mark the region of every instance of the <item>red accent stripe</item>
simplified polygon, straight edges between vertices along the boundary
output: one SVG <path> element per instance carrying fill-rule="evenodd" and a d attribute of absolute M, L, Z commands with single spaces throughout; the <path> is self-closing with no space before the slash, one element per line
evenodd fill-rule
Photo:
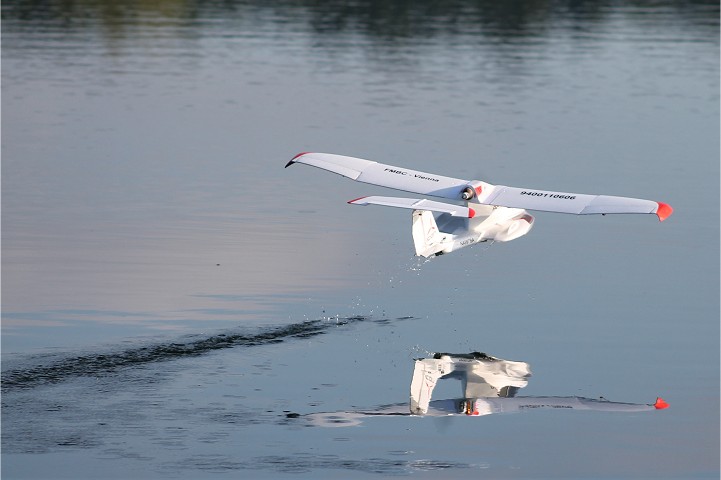
<path fill-rule="evenodd" d="M 475 189 L 476 193 L 476 196 L 480 196 L 482 192 L 482 186 L 477 186 Z"/>
<path fill-rule="evenodd" d="M 664 203 L 658 202 L 658 207 L 656 213 L 659 219 L 659 221 L 663 221 L 670 216 L 673 212 L 673 208 L 669 205 Z"/>
<path fill-rule="evenodd" d="M 297 158 L 311 152 L 302 152 L 293 157 L 285 166 L 285 168 L 287 168 L 294 163 Z"/>
<path fill-rule="evenodd" d="M 354 204 L 356 202 L 365 198 L 367 198 L 367 196 L 362 196 L 364 197 L 361 197 L 351 200 L 346 203 L 350 204 Z"/>

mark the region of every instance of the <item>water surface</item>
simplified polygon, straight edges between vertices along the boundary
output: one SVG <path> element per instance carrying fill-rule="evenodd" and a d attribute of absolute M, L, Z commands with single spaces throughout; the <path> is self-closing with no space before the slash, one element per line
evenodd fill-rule
<path fill-rule="evenodd" d="M 719 6 L 711 2 L 350 2 L 340 6 L 317 2 L 2 2 L 2 227 L 3 473 L 10 478 L 218 478 L 223 476 L 358 477 L 385 475 L 515 478 L 718 478 L 719 372 Z M 408 211 L 346 205 L 351 198 L 391 192 L 302 166 L 284 170 L 285 163 L 302 150 L 341 153 L 449 176 L 520 186 L 647 198 L 672 204 L 675 214 L 661 225 L 653 216 L 580 217 L 537 213 L 533 232 L 509 244 L 481 245 L 428 261 L 414 259 Z M 672 407 L 652 415 L 613 416 L 599 412 L 548 412 L 474 419 L 378 418 L 340 432 L 288 423 L 284 411 L 302 414 L 367 409 L 407 400 L 411 359 L 436 351 L 487 351 L 532 363 L 535 378 L 524 394 L 599 398 L 644 405 L 661 395 Z"/>

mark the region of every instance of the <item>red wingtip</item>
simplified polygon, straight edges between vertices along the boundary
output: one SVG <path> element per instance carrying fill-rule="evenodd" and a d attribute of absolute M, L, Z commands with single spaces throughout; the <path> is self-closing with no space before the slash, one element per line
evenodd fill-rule
<path fill-rule="evenodd" d="M 664 400 L 660 397 L 658 397 L 654 405 L 655 408 L 660 410 L 661 409 L 665 409 L 669 407 L 669 404 Z"/>
<path fill-rule="evenodd" d="M 659 221 L 663 221 L 670 216 L 673 212 L 673 208 L 669 205 L 661 202 L 657 202 L 658 204 L 657 212 L 656 213 L 659 219 Z"/>
<path fill-rule="evenodd" d="M 368 198 L 365 196 L 361 197 L 359 197 L 355 199 L 351 200 L 346 203 L 350 204 L 354 204 L 356 202 L 365 198 Z"/>
<path fill-rule="evenodd" d="M 476 213 L 472 208 L 468 208 L 468 218 L 474 218 L 476 214 Z"/>

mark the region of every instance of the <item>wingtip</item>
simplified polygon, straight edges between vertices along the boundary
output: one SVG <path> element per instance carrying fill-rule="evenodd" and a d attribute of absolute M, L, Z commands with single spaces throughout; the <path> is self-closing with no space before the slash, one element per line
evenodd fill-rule
<path fill-rule="evenodd" d="M 364 199 L 368 197 L 364 196 L 363 197 L 359 197 L 355 199 L 351 200 L 346 203 L 350 204 L 355 204 L 359 203 L 359 201 Z"/>
<path fill-rule="evenodd" d="M 669 205 L 665 203 L 659 202 L 657 202 L 658 205 L 656 213 L 659 219 L 659 221 L 663 221 L 670 216 L 673 212 L 673 208 Z"/>
<path fill-rule="evenodd" d="M 285 168 L 287 168 L 291 165 L 295 163 L 296 159 L 310 152 L 301 152 L 293 157 L 285 166 Z"/>
<path fill-rule="evenodd" d="M 664 400 L 660 397 L 657 397 L 654 407 L 658 410 L 663 409 L 669 408 L 669 404 Z"/>

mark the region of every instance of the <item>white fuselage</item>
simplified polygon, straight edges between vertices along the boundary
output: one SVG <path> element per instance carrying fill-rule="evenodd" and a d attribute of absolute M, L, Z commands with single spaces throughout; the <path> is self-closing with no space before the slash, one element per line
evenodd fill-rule
<path fill-rule="evenodd" d="M 413 212 L 413 235 L 417 255 L 426 257 L 448 253 L 484 241 L 504 242 L 516 239 L 528 233 L 532 229 L 534 218 L 522 209 L 489 206 L 469 202 L 468 207 L 473 209 L 476 215 L 472 218 L 460 218 L 445 214 L 435 216 L 429 211 L 417 210 Z"/>

